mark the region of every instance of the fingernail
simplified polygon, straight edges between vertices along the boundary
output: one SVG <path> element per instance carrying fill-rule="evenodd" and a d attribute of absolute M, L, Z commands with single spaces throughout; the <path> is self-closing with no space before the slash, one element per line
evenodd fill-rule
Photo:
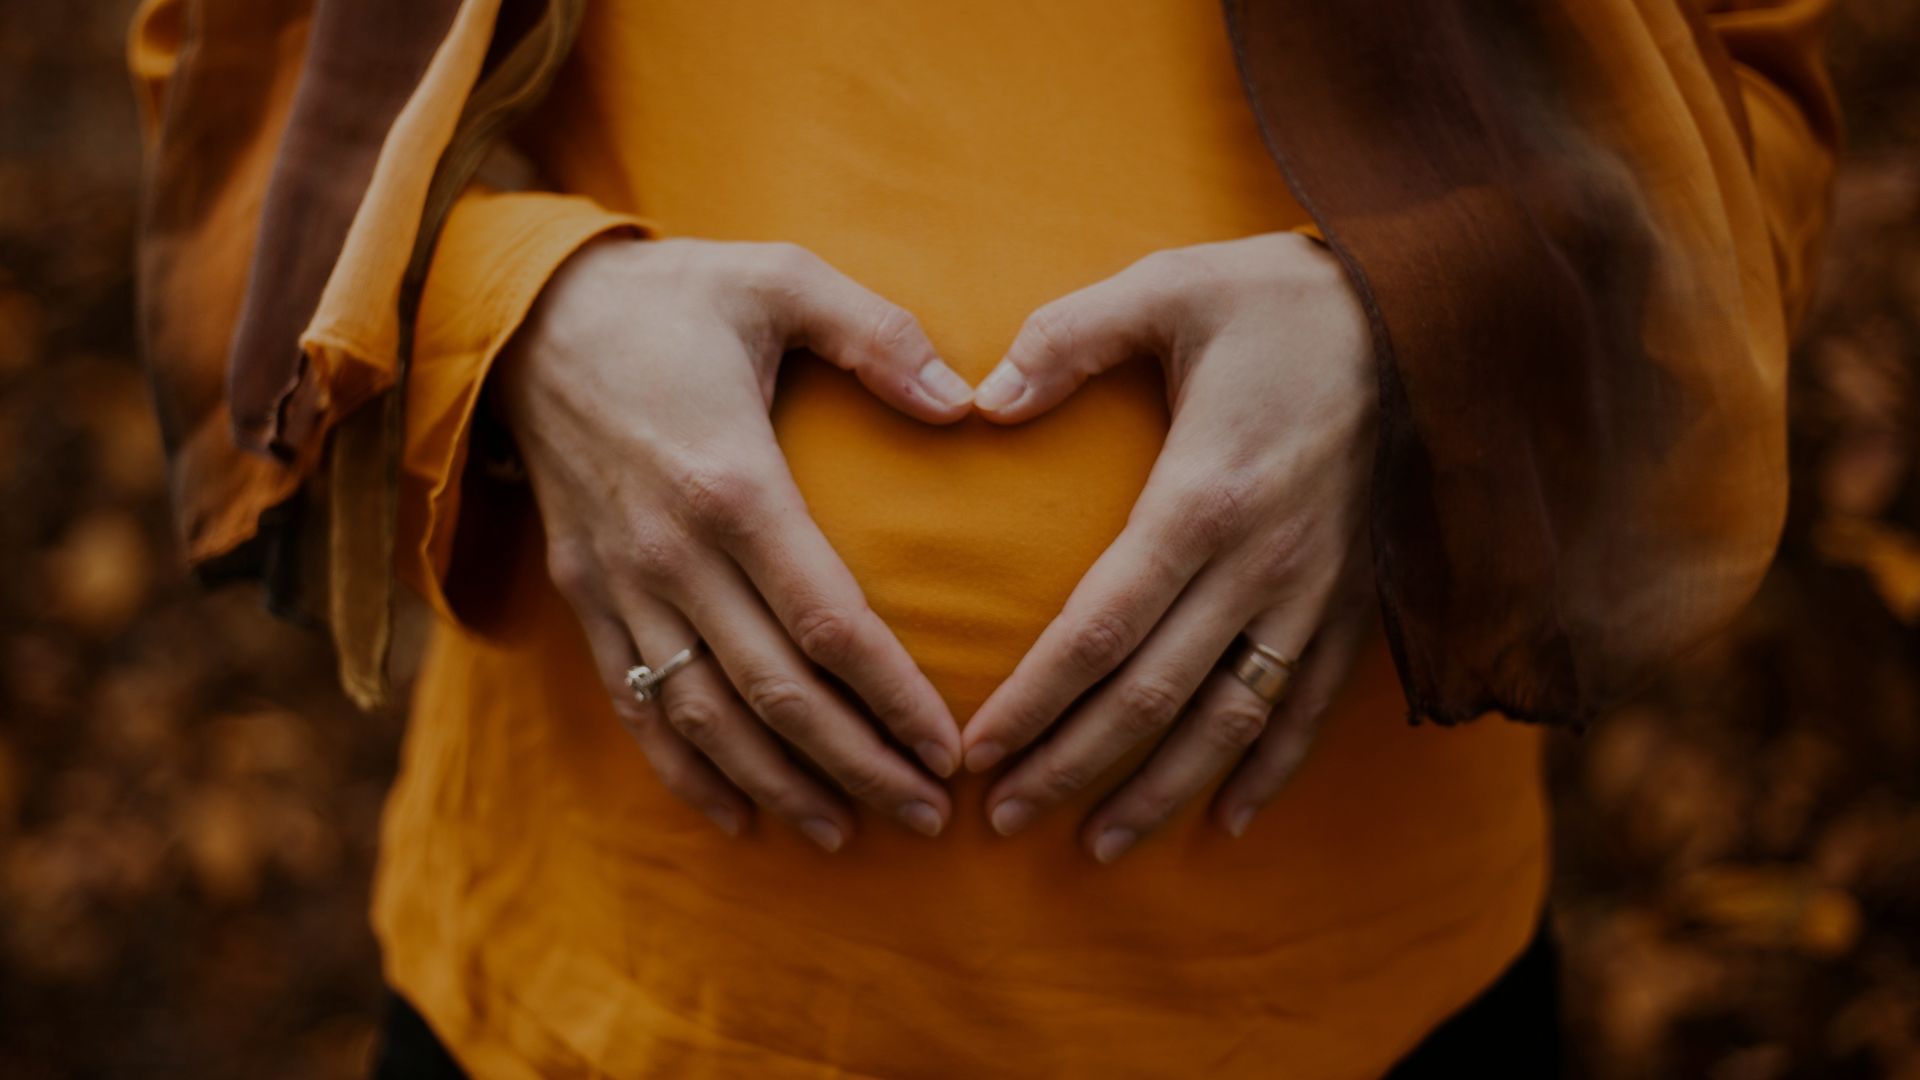
<path fill-rule="evenodd" d="M 1003 836 L 1010 835 L 1025 826 L 1033 817 L 1033 807 L 1022 799 L 1013 798 L 1002 801 L 991 811 L 991 822 L 994 829 Z"/>
<path fill-rule="evenodd" d="M 1228 830 L 1233 837 L 1238 838 L 1244 835 L 1256 812 L 1256 808 L 1252 806 L 1243 806 L 1234 811 L 1229 818 Z"/>
<path fill-rule="evenodd" d="M 703 809 L 707 816 L 724 832 L 730 836 L 737 837 L 740 833 L 742 825 L 738 815 L 728 807 L 720 806 L 711 806 Z"/>
<path fill-rule="evenodd" d="M 936 358 L 927 362 L 918 372 L 918 379 L 922 387 L 938 401 L 949 406 L 965 405 L 972 400 L 973 390 L 963 378 L 942 360 Z"/>
<path fill-rule="evenodd" d="M 903 806 L 899 812 L 900 819 L 911 828 L 924 835 L 931 837 L 938 836 L 944 825 L 942 817 L 935 807 L 925 801 L 914 801 Z"/>
<path fill-rule="evenodd" d="M 990 768 L 1004 757 L 1005 751 L 1003 745 L 991 740 L 986 740 L 975 745 L 966 752 L 965 762 L 969 771 L 980 772 Z"/>
<path fill-rule="evenodd" d="M 840 829 L 827 819 L 815 817 L 806 819 L 799 823 L 800 830 L 814 842 L 829 853 L 836 852 L 842 846 L 843 838 Z"/>
<path fill-rule="evenodd" d="M 1028 384 L 1023 374 L 1008 361 L 1002 360 L 972 394 L 976 407 L 992 411 L 1005 409 L 1025 394 Z"/>
<path fill-rule="evenodd" d="M 954 770 L 954 760 L 949 751 L 941 744 L 933 740 L 925 740 L 916 745 L 916 752 L 929 769 L 942 778 L 950 777 Z"/>
<path fill-rule="evenodd" d="M 1138 838 L 1137 834 L 1132 830 L 1120 827 L 1105 829 L 1096 839 L 1093 851 L 1095 858 L 1103 864 L 1111 863 L 1134 845 Z"/>

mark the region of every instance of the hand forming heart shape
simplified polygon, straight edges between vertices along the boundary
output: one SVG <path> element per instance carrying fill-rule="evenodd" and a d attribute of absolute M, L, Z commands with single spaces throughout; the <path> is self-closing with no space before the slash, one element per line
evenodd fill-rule
<path fill-rule="evenodd" d="M 967 767 L 978 772 L 1050 733 L 989 790 L 987 801 L 994 828 L 1009 835 L 1072 794 L 1139 744 L 1165 737 L 1148 761 L 1089 816 L 1082 838 L 1100 861 L 1116 859 L 1237 762 L 1214 803 L 1218 822 L 1237 837 L 1298 767 L 1334 694 L 1343 683 L 1374 619 L 1365 519 L 1377 392 L 1366 317 L 1335 258 L 1315 240 L 1295 232 L 1158 252 L 1113 277 L 1038 309 L 975 396 L 975 408 L 996 422 L 1018 423 L 1051 409 L 1091 375 L 1144 352 L 1163 362 L 1173 409 L 1173 427 L 1125 530 L 1099 559 L 1025 658 L 966 725 Z M 1292 689 L 1276 707 L 1217 664 L 1240 634 L 1300 662 Z"/>
<path fill-rule="evenodd" d="M 587 246 L 557 274 L 498 367 L 494 382 L 523 454 L 547 531 L 549 572 L 578 615 L 616 710 L 668 788 L 736 834 L 757 801 L 830 851 L 846 842 L 854 817 L 841 797 L 784 755 L 784 739 L 851 796 L 931 836 L 952 813 L 948 792 L 892 749 L 816 672 L 837 676 L 934 774 L 949 776 L 962 758 L 976 772 L 1025 750 L 988 793 L 993 827 L 1012 834 L 1146 740 L 1167 736 L 1153 756 L 1088 818 L 1084 838 L 1102 862 L 1116 858 L 1237 761 L 1215 804 L 1221 824 L 1237 835 L 1297 766 L 1372 621 L 1363 521 L 1375 397 L 1365 320 L 1334 258 L 1308 237 L 1285 233 L 1155 253 L 1112 278 L 1041 307 L 976 394 L 940 360 L 913 317 L 793 245 L 606 239 Z M 881 400 L 917 420 L 949 424 L 975 408 L 994 423 L 1022 423 L 1055 407 L 1091 376 L 1129 357 L 1150 353 L 1165 365 L 1174 424 L 1126 529 L 1086 575 L 1059 616 L 961 733 L 933 687 L 866 603 L 854 578 L 807 514 L 766 418 L 781 355 L 803 347 L 852 372 Z M 1240 632 L 1300 661 L 1297 685 L 1276 709 L 1216 665 Z M 639 655 L 661 660 L 702 639 L 716 660 L 674 674 L 659 703 L 637 700 L 623 682 Z M 657 330 L 636 343 L 634 324 Z"/>

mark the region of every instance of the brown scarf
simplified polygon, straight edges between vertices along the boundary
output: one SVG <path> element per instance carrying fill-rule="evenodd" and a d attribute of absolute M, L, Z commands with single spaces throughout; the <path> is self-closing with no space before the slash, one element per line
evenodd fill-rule
<path fill-rule="evenodd" d="M 1730 242 L 1700 235 L 1695 202 L 1662 180 L 1680 125 L 1689 144 L 1740 154 L 1747 137 L 1729 62 L 1686 5 L 1534 0 L 1404 4 L 1377 0 L 1224 0 L 1242 80 L 1274 159 L 1347 268 L 1370 313 L 1379 360 L 1382 418 L 1374 486 L 1373 538 L 1382 607 L 1412 713 L 1450 724 L 1494 709 L 1518 719 L 1579 723 L 1640 685 L 1661 662 L 1726 623 L 1767 566 L 1785 505 L 1784 422 L 1779 372 L 1749 355 L 1750 318 Z M 315 0 L 302 77 L 286 117 L 221 390 L 209 388 L 164 278 L 183 255 L 169 240 L 195 225 L 223 194 L 220 127 L 175 100 L 150 173 L 143 261 L 144 323 L 188 537 L 235 473 L 264 467 L 193 436 L 229 408 L 233 443 L 286 459 L 285 501 L 260 516 L 253 540 L 221 564 L 267 580 L 278 607 L 296 606 L 316 576 L 292 571 L 329 507 L 334 523 L 325 591 L 349 689 L 364 702 L 382 696 L 393 599 L 392 541 L 407 331 L 440 219 L 469 177 L 482 147 L 539 97 L 564 56 L 584 0 L 554 0 L 528 13 L 510 6 L 456 136 L 440 157 L 399 304 L 403 330 L 396 386 L 331 425 L 331 497 L 314 485 L 331 414 L 296 342 L 331 275 L 389 129 L 462 4 L 457 0 Z M 259 60 L 222 47 L 263 19 L 294 28 L 309 6 L 300 0 L 200 0 L 199 61 L 173 97 L 240 97 L 277 77 Z M 1652 71 L 1601 62 L 1590 43 L 1636 32 L 1692 34 L 1699 48 Z M 1705 81 L 1719 88 L 1723 109 L 1710 117 L 1630 107 L 1665 86 Z"/>

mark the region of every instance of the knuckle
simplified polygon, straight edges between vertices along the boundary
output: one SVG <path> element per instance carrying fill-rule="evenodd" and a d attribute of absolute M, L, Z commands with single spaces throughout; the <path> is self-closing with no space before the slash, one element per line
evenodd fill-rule
<path fill-rule="evenodd" d="M 860 689 L 860 697 L 873 715 L 897 734 L 905 737 L 911 731 L 918 731 L 922 728 L 916 721 L 923 718 L 925 710 L 911 688 L 892 679 L 875 680 L 876 684 Z"/>
<path fill-rule="evenodd" d="M 862 756 L 845 763 L 835 770 L 834 775 L 845 792 L 854 798 L 866 802 L 879 801 L 888 790 L 887 778 L 882 768 L 867 757 Z"/>
<path fill-rule="evenodd" d="M 1179 687 L 1165 677 L 1155 675 L 1136 678 L 1123 684 L 1119 691 L 1120 721 L 1130 734 L 1143 737 L 1154 733 L 1168 726 L 1185 702 L 1185 696 Z"/>
<path fill-rule="evenodd" d="M 764 486 L 749 470 L 733 465 L 706 465 L 686 468 L 681 472 L 679 488 L 689 518 L 698 526 L 728 534 L 743 532 L 749 527 Z"/>
<path fill-rule="evenodd" d="M 1039 356 L 1044 360 L 1052 362 L 1064 362 L 1074 354 L 1076 336 L 1080 333 L 1079 319 L 1071 305 L 1057 301 L 1043 305 L 1032 313 L 1026 321 L 1024 332 L 1032 341 Z"/>
<path fill-rule="evenodd" d="M 840 670 L 850 664 L 858 651 L 860 636 L 857 617 L 837 608 L 826 606 L 817 606 L 805 610 L 796 616 L 794 623 L 794 640 L 808 658 L 831 670 Z"/>
<path fill-rule="evenodd" d="M 889 355 L 911 344 L 923 335 L 918 322 L 911 313 L 893 304 L 881 301 L 868 323 L 866 344 L 868 355 L 877 357 Z"/>
<path fill-rule="evenodd" d="M 548 547 L 546 562 L 549 576 L 556 589 L 563 597 L 574 598 L 590 594 L 595 573 L 594 561 L 578 547 L 570 544 L 553 544 Z"/>
<path fill-rule="evenodd" d="M 1083 789 L 1092 779 L 1091 772 L 1085 764 L 1073 758 L 1053 757 L 1043 763 L 1040 769 L 1038 778 L 1042 789 L 1047 795 L 1055 799 L 1064 799 Z"/>
<path fill-rule="evenodd" d="M 1190 490 L 1181 501 L 1182 507 L 1174 527 L 1180 543 L 1196 551 L 1209 553 L 1219 550 L 1242 531 L 1250 515 L 1251 485 L 1240 479 L 1219 478 L 1207 481 Z"/>
<path fill-rule="evenodd" d="M 696 745 L 710 747 L 721 726 L 721 714 L 717 705 L 706 697 L 684 693 L 669 694 L 665 710 L 668 723 L 683 736 Z"/>
<path fill-rule="evenodd" d="M 1210 717 L 1205 729 L 1215 745 L 1227 751 L 1242 751 L 1251 746 L 1268 727 L 1269 712 L 1255 704 L 1225 706 Z"/>
<path fill-rule="evenodd" d="M 793 678 L 778 672 L 749 676 L 740 688 L 743 698 L 752 710 L 770 726 L 790 737 L 801 737 L 810 729 L 814 714 L 813 702 L 807 691 Z"/>
<path fill-rule="evenodd" d="M 1073 630 L 1068 646 L 1069 661 L 1081 670 L 1105 673 L 1117 667 L 1131 649 L 1132 637 L 1130 629 L 1124 617 L 1113 611 L 1101 611 L 1091 616 Z"/>

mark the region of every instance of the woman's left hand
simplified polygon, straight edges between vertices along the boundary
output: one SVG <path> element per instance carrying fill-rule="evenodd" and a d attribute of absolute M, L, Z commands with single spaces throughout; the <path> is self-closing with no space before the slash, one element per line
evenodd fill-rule
<path fill-rule="evenodd" d="M 1376 618 L 1365 526 L 1378 388 L 1365 314 L 1335 257 L 1308 236 L 1278 233 L 1154 253 L 1107 280 L 1047 304 L 1030 317 L 1003 360 L 976 391 L 976 408 L 995 423 L 1019 423 L 1055 407 L 1089 377 L 1133 356 L 1156 355 L 1164 366 L 1173 416 L 1167 441 L 1124 530 L 1079 583 L 1060 614 L 962 731 L 967 767 L 979 772 L 1051 732 L 990 788 L 986 803 L 994 829 L 1009 835 L 1076 793 L 1142 743 L 1163 739 L 1144 764 L 1089 815 L 1082 840 L 1103 863 L 1120 856 L 1237 763 L 1212 807 L 1216 822 L 1237 837 L 1297 768 Z M 1241 634 L 1300 661 L 1285 698 L 1274 708 L 1218 663 Z"/>

